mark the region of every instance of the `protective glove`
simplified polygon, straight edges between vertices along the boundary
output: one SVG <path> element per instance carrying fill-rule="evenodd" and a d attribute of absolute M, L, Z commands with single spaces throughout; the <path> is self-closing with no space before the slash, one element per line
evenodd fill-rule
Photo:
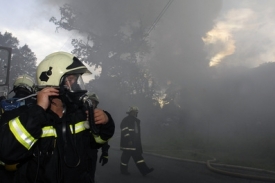
<path fill-rule="evenodd" d="M 103 163 L 102 164 L 103 167 L 108 161 L 108 152 L 102 152 L 101 157 L 100 155 L 99 163 Z"/>

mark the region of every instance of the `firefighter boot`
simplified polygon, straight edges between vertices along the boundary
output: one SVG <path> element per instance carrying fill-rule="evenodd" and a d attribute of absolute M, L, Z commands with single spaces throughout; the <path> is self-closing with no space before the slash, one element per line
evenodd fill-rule
<path fill-rule="evenodd" d="M 140 172 L 143 176 L 145 176 L 155 170 L 153 168 L 149 168 L 146 164 L 147 163 L 143 162 L 141 163 L 137 163 L 137 166 Z"/>
<path fill-rule="evenodd" d="M 144 172 L 143 171 L 142 175 L 145 176 L 150 173 L 154 171 L 154 168 L 149 168 Z"/>
<path fill-rule="evenodd" d="M 121 174 L 126 175 L 130 175 L 130 173 L 128 171 L 128 165 L 122 164 L 121 162 L 120 167 Z"/>

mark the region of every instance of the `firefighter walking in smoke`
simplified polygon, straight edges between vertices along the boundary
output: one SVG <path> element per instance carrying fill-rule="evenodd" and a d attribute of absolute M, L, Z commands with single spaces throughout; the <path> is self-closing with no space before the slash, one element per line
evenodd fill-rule
<path fill-rule="evenodd" d="M 32 183 L 36 182 L 59 183 L 92 183 L 91 174 L 92 169 L 91 164 L 92 159 L 91 152 L 98 142 L 102 144 L 106 142 L 113 136 L 115 128 L 114 121 L 109 113 L 99 108 L 92 110 L 90 106 L 90 100 L 86 98 L 86 92 L 82 76 L 85 73 L 90 73 L 86 66 L 80 60 L 69 53 L 63 52 L 57 52 L 49 55 L 37 66 L 37 79 L 38 85 L 37 100 L 36 104 L 30 107 L 15 118 L 8 121 L 1 121 L 0 132 L 0 159 L 7 163 L 23 162 L 17 170 L 14 182 L 19 183 Z M 89 129 L 85 124 L 88 119 L 89 125 Z"/>
<path fill-rule="evenodd" d="M 123 152 L 122 151 L 121 159 L 120 170 L 123 175 L 131 175 L 128 171 L 128 164 L 131 157 L 132 157 L 137 167 L 142 175 L 145 176 L 150 173 L 154 170 L 153 168 L 149 168 L 145 162 L 143 157 L 142 154 L 143 153 L 141 141 L 140 122 L 141 121 L 137 118 L 138 112 L 138 107 L 133 106 L 129 108 L 130 109 L 126 112 L 128 115 L 122 121 L 120 126 L 121 130 L 121 135 L 120 148 Z"/>

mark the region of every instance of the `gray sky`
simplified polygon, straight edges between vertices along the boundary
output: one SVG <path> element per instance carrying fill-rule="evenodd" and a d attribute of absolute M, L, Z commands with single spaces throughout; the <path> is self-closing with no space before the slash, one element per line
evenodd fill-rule
<path fill-rule="evenodd" d="M 5 0 L 1 0 L 0 23 L 0 30 L 2 34 L 6 31 L 12 33 L 14 37 L 17 37 L 20 42 L 21 47 L 26 43 L 36 55 L 38 62 L 42 60 L 45 56 L 53 52 L 61 50 L 70 52 L 72 48 L 70 43 L 71 39 L 74 35 L 73 32 L 69 32 L 60 30 L 59 33 L 55 32 L 55 25 L 48 20 L 53 16 L 59 16 L 59 10 L 57 6 L 53 7 L 48 6 L 40 1 L 35 1 L 29 0 L 23 1 L 17 0 L 11 1 Z"/>

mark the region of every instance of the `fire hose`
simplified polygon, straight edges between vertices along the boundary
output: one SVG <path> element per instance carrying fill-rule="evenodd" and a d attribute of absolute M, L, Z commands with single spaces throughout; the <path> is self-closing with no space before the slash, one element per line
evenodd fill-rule
<path fill-rule="evenodd" d="M 235 172 L 231 172 L 215 168 L 212 165 L 211 167 L 211 162 L 217 161 L 215 160 L 217 159 L 213 159 L 211 160 L 207 160 L 206 164 L 209 169 L 214 172 L 226 175 L 231 176 L 242 178 L 258 180 L 263 181 L 268 181 L 275 182 L 275 178 L 260 176 L 245 174 L 237 173 Z M 225 166 L 235 168 L 248 169 L 250 168 L 242 167 L 226 165 L 222 165 L 220 166 Z M 275 172 L 267 171 L 266 172 L 272 173 L 274 174 Z M 253 170 L 255 170 L 254 168 Z"/>

